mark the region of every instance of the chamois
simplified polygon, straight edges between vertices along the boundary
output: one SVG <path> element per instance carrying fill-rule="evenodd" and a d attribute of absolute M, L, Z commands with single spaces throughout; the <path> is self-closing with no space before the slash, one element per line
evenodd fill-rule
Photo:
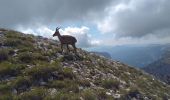
<path fill-rule="evenodd" d="M 70 52 L 69 48 L 69 44 L 72 45 L 72 46 L 74 49 L 75 54 L 77 52 L 76 49 L 75 43 L 77 42 L 76 38 L 72 36 L 68 35 L 60 35 L 59 29 L 61 29 L 57 27 L 55 33 L 54 32 L 53 37 L 56 36 L 58 36 L 59 40 L 61 44 L 61 49 L 63 53 L 63 45 L 66 44 L 67 46 L 67 48 Z"/>

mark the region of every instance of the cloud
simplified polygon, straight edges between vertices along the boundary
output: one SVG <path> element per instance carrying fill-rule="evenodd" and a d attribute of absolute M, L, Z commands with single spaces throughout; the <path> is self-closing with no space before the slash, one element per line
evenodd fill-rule
<path fill-rule="evenodd" d="M 82 27 L 67 27 L 63 29 L 61 29 L 59 30 L 61 35 L 71 35 L 77 38 L 77 42 L 78 41 L 76 45 L 79 47 L 88 48 L 86 47 L 96 46 L 100 44 L 100 41 L 95 39 L 92 39 L 89 32 L 90 29 L 89 28 L 85 26 L 80 26 Z M 39 36 L 41 36 L 49 38 L 55 39 L 59 40 L 58 39 L 57 37 L 52 37 L 52 36 L 54 33 L 54 31 L 49 28 L 45 26 L 40 26 L 42 27 L 39 27 L 35 29 L 20 27 L 17 29 L 20 31 L 27 34 L 33 34 Z"/>
<path fill-rule="evenodd" d="M 53 24 L 59 24 L 70 21 L 78 21 L 87 20 L 89 15 L 89 17 L 98 13 L 102 12 L 106 6 L 107 6 L 114 0 L 107 0 L 107 2 L 104 0 L 89 0 L 91 1 L 83 0 L 0 0 L 0 15 L 1 13 L 0 20 L 0 26 L 3 27 L 8 27 L 13 28 L 17 26 L 17 25 L 30 26 L 35 25 L 38 23 L 46 25 Z"/>
<path fill-rule="evenodd" d="M 168 0 L 127 0 L 125 3 L 124 0 L 120 0 L 119 4 L 112 6 L 108 7 L 106 10 L 106 15 L 104 19 L 102 21 L 101 19 L 98 21 L 96 23 L 100 31 L 104 33 L 113 33 L 121 37 L 129 37 L 127 36 L 136 37 L 140 37 L 144 36 L 148 34 L 155 34 L 155 35 L 159 34 L 166 35 L 163 33 L 167 33 L 170 35 L 169 31 L 165 32 L 165 30 L 170 29 L 170 19 L 169 21 L 170 16 L 169 12 L 170 8 L 169 3 L 170 5 L 170 1 Z"/>
<path fill-rule="evenodd" d="M 166 44 L 168 41 L 168 37 L 170 37 L 170 13 L 169 15 L 170 8 L 169 3 L 170 5 L 170 0 L 106 0 L 89 0 L 91 1 L 83 0 L 0 0 L 0 27 L 10 28 L 15 29 L 21 30 L 27 33 L 32 33 L 38 35 L 40 35 L 51 38 L 51 33 L 52 35 L 54 31 L 52 29 L 57 26 L 61 26 L 66 27 L 61 30 L 61 32 L 69 34 L 74 35 L 80 40 L 78 45 L 83 47 L 88 47 L 96 45 L 101 43 L 101 42 L 110 44 L 112 42 L 104 42 L 107 41 L 113 41 L 112 44 L 115 44 L 115 41 L 118 44 L 131 43 L 135 43 L 139 40 L 144 43 L 148 42 L 153 43 L 155 37 L 161 43 L 164 41 Z M 109 38 L 105 40 L 105 35 L 102 35 L 105 33 L 111 34 Z M 126 40 L 127 42 L 121 42 Z M 100 41 L 98 40 L 100 36 Z M 97 26 L 97 30 L 95 29 Z"/>
<path fill-rule="evenodd" d="M 68 27 L 63 30 L 62 29 L 60 30 L 61 34 L 66 35 L 71 35 L 76 37 L 78 41 L 77 44 L 78 46 L 83 47 L 88 47 L 95 46 L 100 44 L 100 41 L 98 40 L 92 39 L 89 32 L 90 29 L 88 27 L 84 26 L 80 27 L 81 28 L 77 27 Z"/>
<path fill-rule="evenodd" d="M 140 37 L 118 37 L 120 38 L 114 37 L 106 39 L 102 39 L 104 40 L 100 42 L 100 45 L 116 46 L 119 45 L 137 45 L 141 46 L 139 45 L 155 44 L 169 44 L 170 42 L 170 36 L 164 37 L 166 36 L 157 35 L 150 34 L 146 35 L 142 37 L 138 38 Z"/>
<path fill-rule="evenodd" d="M 49 38 L 52 38 L 53 33 L 55 32 L 49 28 L 45 26 L 42 26 L 35 29 L 30 28 L 26 28 L 21 26 L 17 28 L 19 29 L 18 30 L 24 33 L 29 34 L 33 34 L 37 36 L 41 36 Z"/>

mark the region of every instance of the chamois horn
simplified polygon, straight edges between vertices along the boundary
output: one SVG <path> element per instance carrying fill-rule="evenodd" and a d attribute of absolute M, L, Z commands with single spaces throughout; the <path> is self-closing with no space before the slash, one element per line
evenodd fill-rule
<path fill-rule="evenodd" d="M 57 27 L 56 30 L 59 30 L 61 28 Z"/>

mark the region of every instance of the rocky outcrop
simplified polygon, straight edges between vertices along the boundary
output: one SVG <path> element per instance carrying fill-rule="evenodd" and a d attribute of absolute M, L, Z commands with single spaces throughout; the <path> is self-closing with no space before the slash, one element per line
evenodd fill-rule
<path fill-rule="evenodd" d="M 2 58 L 0 64 L 0 99 L 5 100 L 5 99 L 28 100 L 107 100 L 118 99 L 122 100 L 141 99 L 155 99 L 170 98 L 170 87 L 151 76 L 138 69 L 133 68 L 118 61 L 114 61 L 98 55 L 95 53 L 91 53 L 83 50 L 79 48 L 76 55 L 72 52 L 68 53 L 67 51 L 61 52 L 60 45 L 58 41 L 53 40 L 45 38 L 38 36 L 28 35 L 15 31 L 8 30 L 1 32 L 3 38 L 1 42 L 0 58 Z M 3 52 L 6 52 L 4 60 Z"/>

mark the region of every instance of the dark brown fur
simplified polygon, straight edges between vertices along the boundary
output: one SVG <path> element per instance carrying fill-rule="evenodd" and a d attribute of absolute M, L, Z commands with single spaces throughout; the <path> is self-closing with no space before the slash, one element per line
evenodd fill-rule
<path fill-rule="evenodd" d="M 63 53 L 63 45 L 66 44 L 67 46 L 67 48 L 70 52 L 69 47 L 68 45 L 70 45 L 68 44 L 72 45 L 73 49 L 74 47 L 74 51 L 76 54 L 76 48 L 75 44 L 77 41 L 75 37 L 68 35 L 60 35 L 59 30 L 61 28 L 56 28 L 56 30 L 54 34 L 53 33 L 53 37 L 56 36 L 58 36 L 59 40 L 61 44 L 61 48 Z"/>

